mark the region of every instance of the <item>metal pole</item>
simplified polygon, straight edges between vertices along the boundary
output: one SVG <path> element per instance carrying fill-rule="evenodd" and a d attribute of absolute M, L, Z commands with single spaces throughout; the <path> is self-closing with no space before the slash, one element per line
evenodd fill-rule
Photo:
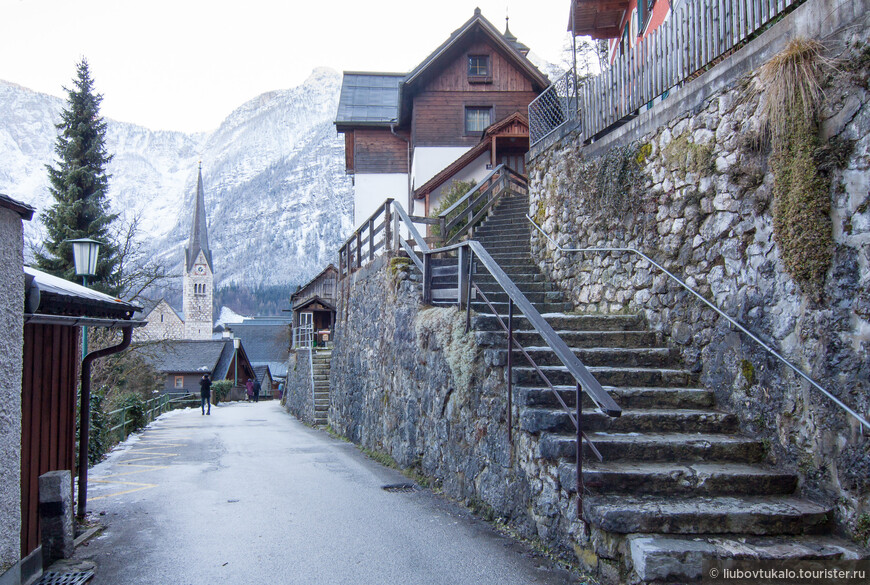
<path fill-rule="evenodd" d="M 582 391 L 580 383 L 576 384 L 576 408 L 577 424 L 576 447 L 576 474 L 578 499 L 577 508 L 578 518 L 582 518 L 584 484 L 582 470 L 583 465 L 582 444 Z"/>
<path fill-rule="evenodd" d="M 507 413 L 508 435 L 509 443 L 513 444 L 512 437 L 512 368 L 513 336 L 513 302 L 509 296 L 508 305 L 508 339 L 507 368 L 508 372 L 507 387 Z"/>
<path fill-rule="evenodd" d="M 87 326 L 82 326 L 82 360 L 86 357 L 88 350 L 88 330 Z M 86 289 L 88 285 L 87 275 L 83 275 L 83 285 Z"/>

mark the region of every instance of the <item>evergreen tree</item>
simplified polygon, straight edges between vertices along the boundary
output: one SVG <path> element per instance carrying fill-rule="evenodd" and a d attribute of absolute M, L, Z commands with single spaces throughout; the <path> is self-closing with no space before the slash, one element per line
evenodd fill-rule
<path fill-rule="evenodd" d="M 100 250 L 96 275 L 89 278 L 89 285 L 110 294 L 118 294 L 117 274 L 118 252 L 108 230 L 117 216 L 110 213 L 106 194 L 110 177 L 105 170 L 112 157 L 105 148 L 106 125 L 98 111 L 103 96 L 95 93 L 87 61 L 83 59 L 77 66 L 77 76 L 72 89 L 64 88 L 68 95 L 67 104 L 61 115 L 61 122 L 55 125 L 59 132 L 54 150 L 58 158 L 56 166 L 46 165 L 50 181 L 50 191 L 56 202 L 41 214 L 41 220 L 47 229 L 48 237 L 44 244 L 46 254 L 36 253 L 39 269 L 68 280 L 80 281 L 76 275 L 71 244 L 67 240 L 83 238 L 91 238 L 104 243 Z"/>

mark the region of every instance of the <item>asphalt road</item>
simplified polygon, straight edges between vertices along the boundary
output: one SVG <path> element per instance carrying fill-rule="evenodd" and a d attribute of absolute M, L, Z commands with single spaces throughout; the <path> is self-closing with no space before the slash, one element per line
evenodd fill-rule
<path fill-rule="evenodd" d="M 107 530 L 77 551 L 76 556 L 98 564 L 93 585 L 303 584 L 308 585 L 365 584 L 499 585 L 581 583 L 577 578 L 470 516 L 464 509 L 427 490 L 387 491 L 382 486 L 409 482 L 404 476 L 367 458 L 356 447 L 299 423 L 272 400 L 253 404 L 238 403 L 212 408 L 212 416 L 202 416 L 197 408 L 164 415 L 142 432 L 139 438 L 90 471 L 88 510 L 100 516 Z"/>

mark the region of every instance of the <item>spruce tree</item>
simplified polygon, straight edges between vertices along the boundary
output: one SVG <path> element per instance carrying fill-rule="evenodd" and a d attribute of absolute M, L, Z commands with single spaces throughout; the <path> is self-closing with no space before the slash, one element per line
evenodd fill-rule
<path fill-rule="evenodd" d="M 48 254 L 36 253 L 37 263 L 40 269 L 65 279 L 78 282 L 81 278 L 76 275 L 70 239 L 89 238 L 105 243 L 100 249 L 96 275 L 89 278 L 88 285 L 113 295 L 118 294 L 116 269 L 119 263 L 117 248 L 112 241 L 109 229 L 117 215 L 111 213 L 106 195 L 110 177 L 105 170 L 112 157 L 105 148 L 106 124 L 98 112 L 103 95 L 94 93 L 94 87 L 87 61 L 83 59 L 77 66 L 77 76 L 72 89 L 64 88 L 68 95 L 66 106 L 56 127 L 59 131 L 55 147 L 57 159 L 56 166 L 46 165 L 49 175 L 51 193 L 56 202 L 40 215 L 48 235 L 43 245 Z"/>

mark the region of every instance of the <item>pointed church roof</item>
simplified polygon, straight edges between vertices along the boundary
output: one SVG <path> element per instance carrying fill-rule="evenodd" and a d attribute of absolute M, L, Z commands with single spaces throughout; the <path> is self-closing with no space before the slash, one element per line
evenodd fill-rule
<path fill-rule="evenodd" d="M 188 272 L 192 269 L 194 263 L 200 251 L 202 251 L 210 269 L 214 273 L 211 251 L 209 247 L 204 199 L 204 193 L 202 180 L 201 163 L 200 164 L 198 174 L 197 186 L 194 211 L 192 225 L 188 245 L 186 248 L 186 262 L 185 267 Z"/>

